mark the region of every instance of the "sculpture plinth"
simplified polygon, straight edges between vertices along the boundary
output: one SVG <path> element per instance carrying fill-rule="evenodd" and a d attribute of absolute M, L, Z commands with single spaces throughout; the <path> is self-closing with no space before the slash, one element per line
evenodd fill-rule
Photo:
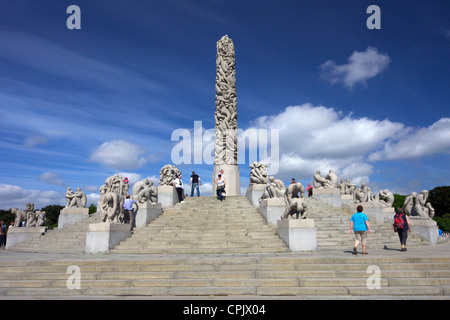
<path fill-rule="evenodd" d="M 235 65 L 235 55 L 233 41 L 226 35 L 217 42 L 216 71 L 216 84 L 215 113 L 215 141 L 214 150 L 215 152 L 212 189 L 213 194 L 216 194 L 217 187 L 216 182 L 217 176 L 222 170 L 225 177 L 226 187 L 226 196 L 233 196 L 240 195 L 240 177 L 239 168 L 237 162 L 238 157 L 237 142 L 237 111 L 236 88 Z"/>
<path fill-rule="evenodd" d="M 291 251 L 317 251 L 317 242 L 316 229 L 314 225 L 314 219 L 285 219 L 277 221 L 277 233 L 283 241 L 284 241 Z"/>
<path fill-rule="evenodd" d="M 107 253 L 122 241 L 131 236 L 131 228 L 129 224 L 103 222 L 105 223 L 89 224 L 89 230 L 86 236 L 86 253 Z"/>

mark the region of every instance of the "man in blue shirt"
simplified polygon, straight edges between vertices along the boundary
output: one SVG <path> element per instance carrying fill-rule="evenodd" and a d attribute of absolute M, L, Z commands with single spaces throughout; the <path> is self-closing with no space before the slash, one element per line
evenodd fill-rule
<path fill-rule="evenodd" d="M 353 250 L 353 254 L 357 255 L 357 248 L 360 243 L 362 244 L 362 254 L 368 254 L 367 250 L 366 252 L 367 233 L 370 233 L 370 226 L 369 221 L 367 215 L 363 213 L 363 206 L 359 205 L 357 208 L 357 212 L 352 216 L 351 221 L 349 233 L 354 231 L 355 235 L 355 242 Z"/>
<path fill-rule="evenodd" d="M 134 218 L 133 211 L 133 204 L 137 204 L 136 200 L 132 199 L 131 199 L 129 194 L 127 194 L 123 205 L 124 215 L 124 222 L 126 223 L 130 223 L 130 227 L 132 231 L 133 229 Z"/>

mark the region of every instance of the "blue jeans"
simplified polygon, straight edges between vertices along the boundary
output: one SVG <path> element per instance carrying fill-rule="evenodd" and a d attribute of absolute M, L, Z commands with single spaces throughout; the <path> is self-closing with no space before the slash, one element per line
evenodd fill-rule
<path fill-rule="evenodd" d="M 218 197 L 219 197 L 220 201 L 224 200 L 223 199 L 223 195 L 222 192 L 224 191 L 224 187 L 218 187 L 216 192 Z"/>
<path fill-rule="evenodd" d="M 195 196 L 194 195 L 194 189 L 196 189 L 198 198 L 200 195 L 199 187 L 199 183 L 192 183 L 191 186 L 191 197 Z"/>

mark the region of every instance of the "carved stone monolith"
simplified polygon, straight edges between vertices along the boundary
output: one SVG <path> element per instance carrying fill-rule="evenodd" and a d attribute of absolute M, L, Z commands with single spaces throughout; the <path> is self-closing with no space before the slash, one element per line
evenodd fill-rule
<path fill-rule="evenodd" d="M 231 39 L 226 34 L 217 43 L 216 70 L 216 81 L 215 86 L 216 90 L 215 105 L 215 141 L 214 150 L 215 152 L 213 176 L 213 194 L 216 194 L 216 180 L 219 173 L 223 170 L 222 174 L 225 178 L 226 184 L 225 190 L 227 196 L 233 196 L 240 195 L 240 177 L 239 168 L 237 162 L 238 158 L 237 139 L 237 108 L 235 66 L 235 54 L 234 45 Z"/>

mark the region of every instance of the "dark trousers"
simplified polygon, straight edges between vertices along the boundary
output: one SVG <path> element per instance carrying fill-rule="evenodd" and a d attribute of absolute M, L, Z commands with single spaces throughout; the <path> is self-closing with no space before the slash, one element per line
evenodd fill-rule
<path fill-rule="evenodd" d="M 398 230 L 398 234 L 401 245 L 405 245 L 406 247 L 406 243 L 408 235 L 408 230 L 409 232 L 408 228 L 403 228 L 405 229 L 400 229 Z"/>
<path fill-rule="evenodd" d="M 176 188 L 178 196 L 179 202 L 183 201 L 183 195 L 182 191 L 183 193 L 183 188 Z"/>

